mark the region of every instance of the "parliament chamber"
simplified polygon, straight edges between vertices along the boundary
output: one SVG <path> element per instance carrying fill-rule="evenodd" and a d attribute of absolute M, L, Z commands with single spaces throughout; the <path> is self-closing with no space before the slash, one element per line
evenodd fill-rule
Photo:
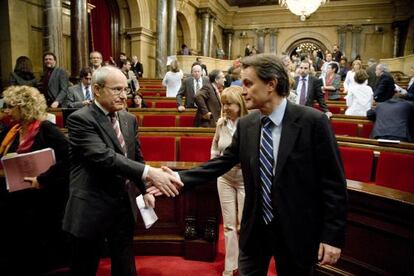
<path fill-rule="evenodd" d="M 202 63 L 210 71 L 217 69 L 227 74 L 229 68 L 237 67 L 247 48 L 254 45 L 258 53 L 272 54 L 282 57 L 289 56 L 293 64 L 304 54 L 310 55 L 314 51 L 321 52 L 323 59 L 336 45 L 347 60 L 347 67 L 351 67 L 352 61 L 359 58 L 364 69 L 368 70 L 370 59 L 387 66 L 397 86 L 408 91 L 412 83 L 414 60 L 414 2 L 409 0 L 341 0 L 319 1 L 324 3 L 312 14 L 300 16 L 293 14 L 278 2 L 290 1 L 208 0 L 29 0 L 8 0 L 0 2 L 1 31 L 3 38 L 0 44 L 0 87 L 2 91 L 10 85 L 10 76 L 16 59 L 20 56 L 29 56 L 40 91 L 44 85 L 42 77 L 44 68 L 42 57 L 44 52 L 56 53 L 57 65 L 66 71 L 70 86 L 79 82 L 81 69 L 90 66 L 89 53 L 96 51 L 101 53 L 102 62 L 119 66 L 118 56 L 123 53 L 128 57 L 137 57 L 144 70 L 142 77 L 136 76 L 140 86 L 136 91 L 145 103 L 145 108 L 132 107 L 132 96 L 127 99 L 127 111 L 136 117 L 139 126 L 138 137 L 145 162 L 153 167 L 166 166 L 177 172 L 193 168 L 209 160 L 215 128 L 194 127 L 197 107 L 178 111 L 176 97 L 169 97 L 163 79 L 170 67 L 171 61 L 178 61 L 184 78 L 191 77 L 192 68 L 197 57 L 202 58 Z M 414 143 L 384 139 L 374 139 L 371 134 L 375 123 L 364 116 L 344 115 L 348 107 L 342 79 L 339 91 L 339 100 L 324 99 L 331 114 L 330 123 L 338 145 L 346 179 L 348 199 L 346 241 L 339 260 L 335 265 L 316 265 L 315 275 L 414 275 Z M 214 262 L 218 253 L 219 229 L 223 223 L 216 181 L 208 181 L 173 198 L 163 196 L 157 197 L 155 211 L 160 219 L 148 230 L 140 218 L 135 227 L 133 243 L 135 256 L 181 256 L 188 260 Z M 60 106 L 47 108 L 63 133 L 67 136 L 66 119 L 74 110 Z M 7 198 L 3 171 L 0 197 Z M 2 110 L 2 124 L 8 126 L 10 121 Z M 315 68 L 314 75 L 318 77 L 323 73 Z M 322 110 L 316 101 L 312 107 Z M 189 52 L 183 52 L 183 45 L 189 48 Z M 0 275 L 3 258 L 0 253 Z"/>

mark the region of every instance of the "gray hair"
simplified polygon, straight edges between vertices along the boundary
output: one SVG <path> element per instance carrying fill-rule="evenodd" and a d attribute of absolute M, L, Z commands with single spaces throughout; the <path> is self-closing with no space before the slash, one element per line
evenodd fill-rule
<path fill-rule="evenodd" d="M 377 63 L 375 59 L 374 58 L 370 58 L 367 63 L 369 67 L 370 66 L 371 66 Z"/>
<path fill-rule="evenodd" d="M 104 86 L 106 82 L 107 76 L 116 71 L 122 72 L 119 68 L 109 65 L 108 66 L 104 66 L 94 71 L 93 75 L 92 76 L 91 85 L 93 86 L 96 84 L 100 86 Z"/>
<path fill-rule="evenodd" d="M 381 64 L 381 63 L 377 65 L 377 69 L 378 67 L 380 71 L 383 72 L 389 72 L 388 66 L 384 64 Z"/>

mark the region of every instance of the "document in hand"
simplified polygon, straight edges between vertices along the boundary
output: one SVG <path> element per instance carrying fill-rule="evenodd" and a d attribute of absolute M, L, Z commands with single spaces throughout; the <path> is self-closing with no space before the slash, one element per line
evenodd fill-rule
<path fill-rule="evenodd" d="M 11 192 L 17 191 L 25 189 L 31 188 L 31 182 L 24 181 L 24 177 L 36 177 L 40 174 L 46 171 L 53 165 L 56 163 L 55 158 L 54 150 L 50 148 L 39 150 L 28 153 L 8 155 L 2 157 L 1 160 L 3 167 L 6 179 L 7 189 Z"/>
<path fill-rule="evenodd" d="M 146 229 L 150 228 L 158 219 L 158 217 L 152 207 L 146 207 L 142 195 L 141 195 L 136 198 L 136 202 L 141 215 Z"/>

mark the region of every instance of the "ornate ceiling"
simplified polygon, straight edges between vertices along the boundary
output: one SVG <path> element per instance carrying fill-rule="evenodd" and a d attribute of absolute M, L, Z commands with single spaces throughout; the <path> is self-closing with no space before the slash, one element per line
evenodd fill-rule
<path fill-rule="evenodd" d="M 250 6 L 267 5 L 273 5 L 278 4 L 278 0 L 226 0 L 227 3 L 232 6 L 246 7 Z"/>

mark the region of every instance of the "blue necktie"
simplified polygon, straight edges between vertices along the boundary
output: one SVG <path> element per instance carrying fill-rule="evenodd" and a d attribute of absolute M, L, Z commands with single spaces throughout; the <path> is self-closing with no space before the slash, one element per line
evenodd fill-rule
<path fill-rule="evenodd" d="M 302 78 L 302 85 L 301 89 L 300 98 L 299 104 L 301 105 L 305 105 L 306 101 L 306 79 L 304 78 Z"/>
<path fill-rule="evenodd" d="M 266 116 L 262 118 L 262 135 L 260 149 L 260 159 L 259 166 L 260 170 L 261 190 L 262 201 L 263 219 L 265 224 L 269 224 L 273 218 L 273 210 L 271 196 L 271 190 L 273 179 L 273 169 L 274 163 L 273 148 L 272 129 L 273 123 L 270 118 Z"/>
<path fill-rule="evenodd" d="M 85 99 L 87 100 L 91 100 L 91 96 L 89 88 L 90 87 L 86 87 L 85 90 Z"/>

